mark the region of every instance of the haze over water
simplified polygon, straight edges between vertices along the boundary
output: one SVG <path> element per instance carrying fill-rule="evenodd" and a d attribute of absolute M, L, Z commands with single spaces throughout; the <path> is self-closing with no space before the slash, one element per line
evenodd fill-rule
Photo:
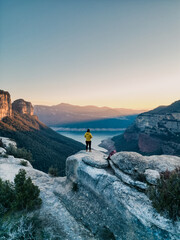
<path fill-rule="evenodd" d="M 98 150 L 107 152 L 107 150 L 103 148 L 98 146 L 101 142 L 103 140 L 108 138 L 112 138 L 113 136 L 118 135 L 124 132 L 125 131 L 91 131 L 92 135 L 93 135 L 92 142 L 92 148 Z M 85 132 L 81 131 L 59 131 L 57 132 L 67 137 L 71 138 L 75 140 L 83 143 L 84 144 L 85 144 L 85 140 L 84 136 Z"/>

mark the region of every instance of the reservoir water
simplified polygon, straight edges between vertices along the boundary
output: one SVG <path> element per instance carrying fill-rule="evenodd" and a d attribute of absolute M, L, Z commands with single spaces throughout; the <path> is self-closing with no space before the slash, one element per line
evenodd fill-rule
<path fill-rule="evenodd" d="M 108 151 L 103 148 L 98 146 L 101 142 L 103 140 L 109 138 L 111 138 L 116 135 L 122 134 L 124 131 L 125 130 L 121 130 L 115 131 L 117 130 L 111 131 L 99 131 L 95 130 L 97 131 L 91 131 L 92 136 L 93 134 L 92 144 L 92 148 L 97 150 L 104 151 Z M 75 140 L 83 143 L 84 145 L 85 143 L 85 139 L 84 137 L 85 131 L 71 131 L 73 130 L 67 131 L 61 131 L 54 129 L 55 130 L 59 133 L 67 137 L 71 138 Z"/>

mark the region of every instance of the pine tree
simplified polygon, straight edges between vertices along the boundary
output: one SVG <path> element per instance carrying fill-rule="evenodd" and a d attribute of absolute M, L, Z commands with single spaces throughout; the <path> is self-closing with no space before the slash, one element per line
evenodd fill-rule
<path fill-rule="evenodd" d="M 38 187 L 33 184 L 31 179 L 30 177 L 26 179 L 26 173 L 24 169 L 20 169 L 19 173 L 16 176 L 14 180 L 15 188 L 15 193 L 16 197 L 15 198 L 15 202 L 14 206 L 17 210 L 21 210 L 25 209 L 28 210 L 32 210 L 36 208 L 39 208 L 42 202 L 42 201 L 39 197 L 40 191 Z"/>

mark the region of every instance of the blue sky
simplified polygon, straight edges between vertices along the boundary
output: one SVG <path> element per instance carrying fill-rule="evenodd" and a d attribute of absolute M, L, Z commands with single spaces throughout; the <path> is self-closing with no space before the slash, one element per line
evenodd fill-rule
<path fill-rule="evenodd" d="M 174 0 L 102 0 L 33 0 L 29 1 L 21 0 L 0 0 L 0 88 L 11 92 L 12 100 L 23 98 L 35 104 L 45 104 L 50 105 L 65 102 L 80 105 L 91 105 L 148 109 L 180 99 L 179 91 L 180 87 L 180 0 Z"/>

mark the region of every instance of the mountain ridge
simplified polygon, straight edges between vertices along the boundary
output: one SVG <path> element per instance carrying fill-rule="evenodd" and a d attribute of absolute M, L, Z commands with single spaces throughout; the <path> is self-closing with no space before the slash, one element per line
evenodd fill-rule
<path fill-rule="evenodd" d="M 31 152 L 35 161 L 31 164 L 36 168 L 47 173 L 49 168 L 51 167 L 57 168 L 62 177 L 65 173 L 65 164 L 66 158 L 70 155 L 83 149 L 84 145 L 74 140 L 61 135 L 54 131 L 39 120 L 37 116 L 33 115 L 33 107 L 31 103 L 26 101 L 22 99 L 18 99 L 11 104 L 11 98 L 9 93 L 2 90 L 0 92 L 0 135 L 3 137 L 8 137 L 15 140 L 20 148 L 25 148 Z"/>
<path fill-rule="evenodd" d="M 126 130 L 123 135 L 116 136 L 111 139 L 115 142 L 116 148 L 120 151 L 136 151 L 142 154 L 146 154 L 150 155 L 155 154 L 160 154 L 175 155 L 180 156 L 180 99 L 167 106 L 160 106 L 150 111 L 138 115 L 134 123 L 128 128 Z"/>
<path fill-rule="evenodd" d="M 122 108 L 121 108 L 99 107 L 91 105 L 85 106 L 81 106 L 64 103 L 59 103 L 61 104 L 51 106 L 41 105 L 35 105 L 34 108 L 35 113 L 39 118 L 41 121 L 48 125 L 55 125 L 69 123 L 84 121 L 94 120 L 106 118 L 123 116 L 132 115 L 138 114 L 144 112 L 144 110 L 137 110 Z"/>

